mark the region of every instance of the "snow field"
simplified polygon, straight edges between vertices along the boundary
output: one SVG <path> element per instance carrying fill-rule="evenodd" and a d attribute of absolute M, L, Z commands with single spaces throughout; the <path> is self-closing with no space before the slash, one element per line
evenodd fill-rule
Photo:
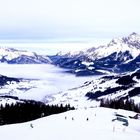
<path fill-rule="evenodd" d="M 96 139 L 94 140 L 102 140 L 106 139 L 111 140 L 133 140 L 139 140 L 140 134 L 140 120 L 132 120 L 128 122 L 130 122 L 130 126 L 129 126 L 123 131 L 124 126 L 119 122 L 115 121 L 115 131 L 113 131 L 114 122 L 113 124 L 112 122 L 112 118 L 114 118 L 114 112 L 116 112 L 116 110 L 104 108 L 93 108 L 91 109 L 80 109 L 78 110 L 70 111 L 63 113 L 42 118 L 34 121 L 18 124 L 0 126 L 0 135 L 2 139 L 3 140 L 35 140 L 41 139 L 42 140 L 46 139 L 47 140 L 80 140 L 78 139 L 83 140 L 87 139 L 90 140 Z M 134 113 L 127 111 L 124 112 L 128 115 Z M 86 119 L 88 118 L 89 120 Z M 7 134 L 8 131 L 8 136 Z"/>

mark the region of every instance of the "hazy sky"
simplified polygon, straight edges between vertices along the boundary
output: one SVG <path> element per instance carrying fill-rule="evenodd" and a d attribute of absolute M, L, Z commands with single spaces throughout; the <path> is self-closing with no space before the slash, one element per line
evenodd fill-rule
<path fill-rule="evenodd" d="M 0 0 L 0 40 L 5 39 L 31 39 L 58 40 L 74 40 L 74 41 L 87 39 L 90 40 L 93 38 L 111 38 L 130 34 L 131 32 L 135 32 L 140 33 L 140 0 Z"/>

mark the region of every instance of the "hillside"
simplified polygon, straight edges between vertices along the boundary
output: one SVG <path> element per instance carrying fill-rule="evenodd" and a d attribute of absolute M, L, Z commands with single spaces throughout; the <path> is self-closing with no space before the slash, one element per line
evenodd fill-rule
<path fill-rule="evenodd" d="M 133 73 L 118 75 L 114 75 L 104 76 L 100 78 L 98 78 L 92 81 L 88 81 L 86 82 L 82 85 L 78 87 L 64 91 L 53 96 L 49 98 L 48 97 L 44 98 L 44 100 L 46 103 L 53 104 L 58 104 L 62 103 L 63 104 L 67 104 L 69 103 L 77 108 L 92 107 L 98 106 L 102 98 L 103 99 L 110 99 L 121 100 L 119 99 L 125 100 L 130 99 L 134 100 L 135 103 L 140 103 L 139 97 L 140 95 L 140 86 L 139 88 L 140 82 L 140 74 L 139 70 Z"/>
<path fill-rule="evenodd" d="M 19 140 L 17 139 L 26 140 L 36 140 L 40 139 L 57 140 L 59 139 L 64 140 L 84 140 L 86 139 L 91 140 L 95 139 L 102 140 L 106 139 L 109 140 L 130 140 L 134 139 L 135 140 L 139 140 L 140 134 L 140 120 L 131 119 L 127 116 L 133 116 L 136 114 L 133 112 L 131 112 L 119 110 L 115 110 L 103 108 L 92 108 L 94 109 L 89 109 L 85 110 L 85 109 L 80 110 L 68 111 L 68 112 L 50 116 L 49 117 L 45 117 L 34 121 L 18 124 L 0 126 L 0 135 L 3 140 Z M 128 126 L 124 126 L 122 121 L 111 121 L 115 118 L 115 116 L 116 111 L 119 114 L 124 115 L 124 113 L 127 121 L 128 119 L 129 124 Z"/>

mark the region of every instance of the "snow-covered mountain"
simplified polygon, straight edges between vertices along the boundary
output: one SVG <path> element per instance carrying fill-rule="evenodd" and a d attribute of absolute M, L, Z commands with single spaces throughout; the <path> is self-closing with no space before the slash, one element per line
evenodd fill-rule
<path fill-rule="evenodd" d="M 44 102 L 51 104 L 70 104 L 75 107 L 78 108 L 83 108 L 88 107 L 86 108 L 92 107 L 99 106 L 100 102 L 102 99 L 121 100 L 121 99 L 124 100 L 130 99 L 134 100 L 135 103 L 140 103 L 140 70 L 137 71 L 129 74 L 115 75 L 105 76 L 92 81 L 88 81 L 86 82 L 81 86 L 71 89 L 62 92 L 52 96 L 53 97 L 47 98 L 49 97 L 44 98 Z"/>
<path fill-rule="evenodd" d="M 137 34 L 137 33 L 133 33 L 129 35 L 129 36 L 121 38 L 112 39 L 108 44 L 104 46 L 100 46 L 96 49 L 94 50 L 88 49 L 86 53 L 85 53 L 89 58 L 93 60 L 101 58 L 106 57 L 114 53 L 120 54 L 120 52 L 122 53 L 129 52 L 133 58 L 136 58 L 140 53 L 140 35 Z M 125 61 L 127 60 L 125 57 Z M 119 55 L 118 56 L 119 58 Z"/>
<path fill-rule="evenodd" d="M 129 35 L 129 36 L 121 38 L 111 40 L 111 42 L 110 43 L 106 45 L 88 49 L 86 51 L 82 51 L 74 53 L 70 53 L 63 55 L 58 54 L 50 57 L 53 62 L 55 65 L 59 65 L 60 67 L 69 68 L 70 72 L 74 73 L 78 76 L 87 75 L 94 75 L 112 73 L 121 73 L 129 71 L 133 71 L 140 67 L 140 35 L 136 34 L 137 33 L 133 33 Z"/>
<path fill-rule="evenodd" d="M 45 63 L 49 63 L 51 62 L 49 58 L 50 57 L 38 55 L 36 53 L 32 52 L 25 51 L 19 50 L 17 50 L 13 48 L 0 47 L 0 61 L 1 63 L 16 64 L 36 64 Z"/>

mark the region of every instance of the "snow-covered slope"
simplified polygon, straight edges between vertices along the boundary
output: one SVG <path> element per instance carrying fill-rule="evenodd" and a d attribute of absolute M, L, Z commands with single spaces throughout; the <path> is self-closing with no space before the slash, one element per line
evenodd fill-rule
<path fill-rule="evenodd" d="M 111 140 L 139 140 L 140 136 L 140 120 L 137 120 L 131 119 L 127 116 L 133 116 L 137 113 L 119 110 L 115 110 L 104 108 L 92 108 L 94 109 L 90 109 L 84 110 L 86 109 L 70 111 L 63 113 L 42 118 L 34 121 L 18 124 L 0 126 L 0 136 L 2 140 L 35 140 L 68 140 L 87 140 L 85 139 L 92 140 L 94 139 L 99 140 L 106 140 L 104 139 Z M 112 119 L 116 118 L 114 114 L 116 112 L 120 114 L 125 114 L 126 118 L 124 118 L 128 121 L 129 125 L 124 127 L 123 122 L 117 120 L 113 122 L 112 123 Z"/>
<path fill-rule="evenodd" d="M 140 103 L 140 71 L 136 71 L 136 72 L 128 74 L 120 75 L 115 75 L 105 76 L 101 78 L 92 81 L 88 81 L 84 83 L 85 84 L 76 88 L 70 89 L 66 91 L 56 94 L 49 98 L 48 97 L 44 98 L 44 102 L 51 104 L 71 104 L 71 105 L 76 107 L 77 108 L 83 108 L 88 107 L 86 108 L 92 107 L 99 106 L 100 102 L 100 100 L 105 98 L 118 100 L 120 99 L 124 100 L 128 99 L 132 99 L 136 102 L 134 103 Z"/>
<path fill-rule="evenodd" d="M 129 37 L 118 38 L 111 40 L 110 43 L 104 46 L 100 46 L 96 49 L 94 50 L 96 51 L 91 51 L 91 49 L 87 50 L 87 52 L 85 52 L 86 56 L 87 54 L 89 58 L 92 59 L 92 60 L 101 58 L 106 57 L 110 55 L 115 52 L 118 54 L 121 52 L 124 53 L 127 51 L 131 54 L 133 58 L 136 58 L 140 53 L 140 35 L 136 34 L 138 33 L 133 33 L 128 36 Z"/>
<path fill-rule="evenodd" d="M 34 64 L 38 63 L 36 64 L 40 63 L 38 64 L 43 63 L 49 63 L 51 62 L 49 58 L 50 57 L 38 55 L 36 53 L 32 52 L 17 50 L 13 48 L 0 47 L 0 62 L 3 63 L 18 64 L 28 64 L 32 63 Z"/>
<path fill-rule="evenodd" d="M 136 34 L 137 33 L 133 33 L 129 35 L 129 36 L 117 39 L 113 39 L 109 44 L 102 46 L 100 46 L 95 48 L 91 48 L 85 51 L 81 51 L 76 53 L 70 53 L 63 55 L 59 54 L 50 57 L 53 62 L 55 65 L 59 65 L 60 67 L 69 68 L 70 72 L 74 73 L 78 76 L 93 75 L 106 74 L 111 72 L 120 73 L 126 72 L 129 71 L 133 71 L 140 67 L 140 62 L 139 64 L 140 58 L 140 35 Z"/>

